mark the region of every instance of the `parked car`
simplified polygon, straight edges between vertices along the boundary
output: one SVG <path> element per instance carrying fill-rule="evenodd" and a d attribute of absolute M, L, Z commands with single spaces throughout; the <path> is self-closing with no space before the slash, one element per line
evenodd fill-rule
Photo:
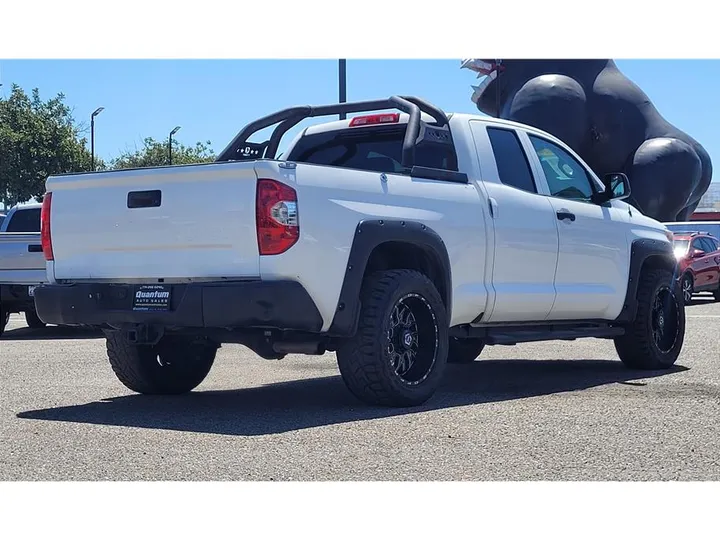
<path fill-rule="evenodd" d="M 46 281 L 46 265 L 41 246 L 40 229 L 41 204 L 31 204 L 31 205 L 17 206 L 10 210 L 0 226 L 0 335 L 2 335 L 11 313 L 24 313 L 27 324 L 32 328 L 39 328 L 45 326 L 45 322 L 40 319 L 35 310 L 33 295 L 34 287 Z"/>
<path fill-rule="evenodd" d="M 628 179 L 621 172 L 600 178 L 566 145 L 540 129 L 477 115 L 447 114 L 417 98 L 394 97 L 377 101 L 286 109 L 250 123 L 219 155 L 216 163 L 53 176 L 47 180 L 42 217 L 42 241 L 49 281 L 34 292 L 38 315 L 48 323 L 95 326 L 106 331 L 109 362 L 121 382 L 136 393 L 173 394 L 191 391 L 206 378 L 221 343 L 242 343 L 264 358 L 335 351 L 343 381 L 354 395 L 369 404 L 406 406 L 422 404 L 438 389 L 448 360 L 462 364 L 476 359 L 485 345 L 591 337 L 613 339 L 620 359 L 632 369 L 668 369 L 680 355 L 685 333 L 685 310 L 674 273 L 672 232 L 622 201 L 631 193 Z M 293 140 L 282 161 L 274 159 L 282 134 L 307 117 L 370 112 L 385 109 L 400 109 L 307 127 Z M 248 143 L 254 132 L 278 124 L 267 143 Z"/>
<path fill-rule="evenodd" d="M 676 257 L 678 261 L 678 269 L 677 274 L 680 281 L 685 303 L 689 303 L 692 299 L 694 293 L 701 292 L 712 292 L 716 300 L 720 300 L 720 241 L 715 237 L 705 232 L 685 232 L 679 231 L 674 233 L 674 248 Z"/>
<path fill-rule="evenodd" d="M 703 231 L 711 235 L 716 238 L 720 238 L 720 221 L 688 221 L 686 222 L 669 222 L 664 224 L 668 229 L 674 232 L 696 232 Z"/>

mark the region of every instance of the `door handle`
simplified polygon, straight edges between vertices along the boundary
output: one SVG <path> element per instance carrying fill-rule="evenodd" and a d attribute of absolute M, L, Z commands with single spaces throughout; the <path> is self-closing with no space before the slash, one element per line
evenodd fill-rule
<path fill-rule="evenodd" d="M 497 217 L 498 211 L 498 205 L 496 199 L 492 197 L 490 197 L 488 201 L 489 203 L 489 208 L 490 216 L 493 218 Z"/>
<path fill-rule="evenodd" d="M 29 244 L 27 248 L 29 253 L 35 253 L 42 252 L 42 246 L 38 244 Z"/>
<path fill-rule="evenodd" d="M 160 190 L 152 190 L 148 191 L 139 191 L 129 192 L 127 198 L 127 208 L 131 209 L 136 208 L 146 208 L 159 207 L 161 206 L 162 194 Z"/>
<path fill-rule="evenodd" d="M 569 220 L 574 222 L 576 218 L 576 216 L 572 213 L 564 209 L 561 210 L 556 212 L 557 218 L 558 220 L 562 220 L 569 219 Z"/>

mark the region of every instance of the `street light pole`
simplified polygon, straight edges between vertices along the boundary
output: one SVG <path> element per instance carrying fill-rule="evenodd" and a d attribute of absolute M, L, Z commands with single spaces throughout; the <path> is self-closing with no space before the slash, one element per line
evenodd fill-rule
<path fill-rule="evenodd" d="M 94 129 L 95 117 L 103 111 L 105 107 L 98 107 L 91 115 L 91 171 L 95 171 L 95 160 L 94 139 Z"/>
<path fill-rule="evenodd" d="M 346 59 L 340 59 L 339 62 L 339 102 L 344 104 L 347 100 L 346 91 Z M 346 113 L 340 113 L 339 117 L 341 121 L 342 120 L 346 119 Z"/>
<path fill-rule="evenodd" d="M 172 138 L 174 134 L 178 132 L 181 128 L 180 126 L 176 126 L 170 133 L 169 137 L 168 152 L 168 157 L 169 165 L 172 165 Z"/>

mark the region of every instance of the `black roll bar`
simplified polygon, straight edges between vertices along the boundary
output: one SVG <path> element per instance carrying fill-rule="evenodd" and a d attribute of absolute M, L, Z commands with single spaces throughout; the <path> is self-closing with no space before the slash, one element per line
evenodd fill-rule
<path fill-rule="evenodd" d="M 268 127 L 279 123 L 267 142 L 263 157 L 267 159 L 274 159 L 281 139 L 287 131 L 306 118 L 341 114 L 346 113 L 366 112 L 385 109 L 397 109 L 409 114 L 409 118 L 403 143 L 402 156 L 402 166 L 410 168 L 414 165 L 414 149 L 420 133 L 421 111 L 431 115 L 440 128 L 448 124 L 448 119 L 443 111 L 419 98 L 410 96 L 392 96 L 386 99 L 315 106 L 298 106 L 282 110 L 256 120 L 245 126 L 221 152 L 216 159 L 217 162 L 232 161 L 254 133 Z"/>

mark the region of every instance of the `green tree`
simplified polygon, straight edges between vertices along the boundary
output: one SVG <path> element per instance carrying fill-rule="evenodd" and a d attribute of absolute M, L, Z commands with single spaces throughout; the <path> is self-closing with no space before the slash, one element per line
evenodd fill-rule
<path fill-rule="evenodd" d="M 110 165 L 111 169 L 119 169 L 162 166 L 169 164 L 168 139 L 163 142 L 149 137 L 144 139 L 142 148 L 124 152 L 118 157 L 112 160 Z M 172 165 L 213 162 L 216 157 L 210 146 L 210 141 L 196 143 L 194 146 L 185 146 L 174 139 L 172 149 Z"/>
<path fill-rule="evenodd" d="M 89 170 L 91 161 L 85 138 L 80 136 L 85 129 L 74 122 L 71 109 L 64 103 L 65 97 L 62 93 L 46 101 L 41 100 L 38 89 L 33 89 L 30 97 L 17 85 L 13 85 L 8 99 L 0 98 L 0 201 L 9 206 L 35 198 L 39 201 L 45 191 L 45 181 L 49 175 Z"/>

